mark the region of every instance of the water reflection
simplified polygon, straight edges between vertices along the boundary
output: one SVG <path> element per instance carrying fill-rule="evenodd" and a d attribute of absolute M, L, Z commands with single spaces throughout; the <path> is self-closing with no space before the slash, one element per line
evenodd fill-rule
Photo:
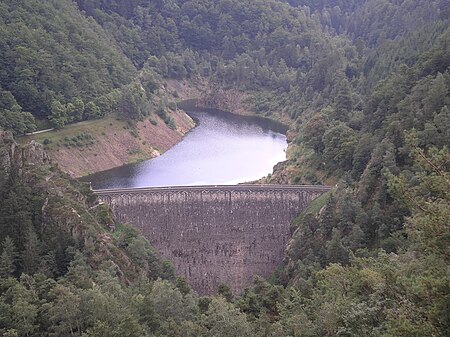
<path fill-rule="evenodd" d="M 198 126 L 187 135 L 184 140 L 158 158 L 135 164 L 125 166 L 102 172 L 83 178 L 84 181 L 91 181 L 94 189 L 113 188 L 159 186 L 234 184 L 258 179 L 272 172 L 273 166 L 279 162 L 286 159 L 285 150 L 287 146 L 286 138 L 283 134 L 273 131 L 273 127 L 266 121 L 209 111 L 210 112 L 190 112 L 191 116 L 198 122 Z"/>

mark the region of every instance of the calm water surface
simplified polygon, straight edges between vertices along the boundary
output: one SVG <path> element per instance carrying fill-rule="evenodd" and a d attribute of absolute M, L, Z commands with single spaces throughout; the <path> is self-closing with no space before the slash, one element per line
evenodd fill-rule
<path fill-rule="evenodd" d="M 200 112 L 189 113 L 197 121 L 198 126 L 188 133 L 182 141 L 161 156 L 138 164 L 128 165 L 99 173 L 83 178 L 84 181 L 91 181 L 93 189 L 158 186 L 236 184 L 261 178 L 271 172 L 275 164 L 286 159 L 285 151 L 287 146 L 285 135 L 275 131 L 277 128 L 265 121 L 222 113 Z"/>

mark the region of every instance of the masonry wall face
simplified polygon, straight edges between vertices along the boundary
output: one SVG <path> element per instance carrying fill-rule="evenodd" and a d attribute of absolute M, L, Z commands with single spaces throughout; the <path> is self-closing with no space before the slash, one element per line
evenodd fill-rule
<path fill-rule="evenodd" d="M 256 274 L 268 278 L 282 263 L 286 244 L 290 237 L 290 223 L 312 200 L 326 191 L 327 187 L 303 187 L 289 188 L 264 185 L 258 186 L 235 186 L 209 187 L 159 188 L 96 191 L 100 200 L 108 203 L 120 221 L 130 223 L 139 228 L 143 234 L 160 253 L 164 259 L 172 261 L 178 274 L 185 276 L 193 288 L 200 294 L 204 295 L 216 293 L 220 284 L 224 283 L 230 286 L 234 293 L 238 293 L 251 283 Z"/>

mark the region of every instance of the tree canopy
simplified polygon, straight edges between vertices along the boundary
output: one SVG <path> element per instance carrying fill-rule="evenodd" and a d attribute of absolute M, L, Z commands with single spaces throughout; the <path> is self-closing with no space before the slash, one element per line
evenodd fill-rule
<path fill-rule="evenodd" d="M 88 188 L 54 168 L 35 143 L 22 150 L 9 133 L 0 132 L 0 334 L 7 336 L 338 336 L 449 336 L 449 196 L 450 96 L 449 1 L 389 0 L 249 0 L 149 0 L 47 0 L 0 1 L 0 129 L 19 135 L 32 131 L 44 120 L 57 129 L 83 120 L 101 118 L 109 114 L 136 121 L 156 112 L 170 127 L 176 127 L 168 114 L 167 93 L 160 93 L 165 80 L 199 80 L 207 84 L 207 99 L 214 103 L 216 91 L 226 98 L 226 92 L 245 92 L 244 107 L 257 114 L 289 123 L 289 159 L 267 181 L 272 182 L 335 184 L 333 191 L 318 200 L 292 223 L 293 236 L 286 248 L 286 261 L 270 281 L 259 278 L 241 294 L 233 294 L 222 284 L 216 297 L 201 297 L 194 293 L 133 227 L 115 221 L 108 206 L 98 204 Z M 34 151 L 40 154 L 31 158 L 22 157 Z"/>

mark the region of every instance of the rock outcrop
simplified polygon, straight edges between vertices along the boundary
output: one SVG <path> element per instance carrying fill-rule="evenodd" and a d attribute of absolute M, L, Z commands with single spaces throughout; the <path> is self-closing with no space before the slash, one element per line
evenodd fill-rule
<path fill-rule="evenodd" d="M 31 166 L 35 166 L 50 165 L 50 159 L 48 155 L 45 151 L 42 145 L 32 140 L 30 143 L 23 146 L 18 145 L 14 140 L 12 133 L 5 131 L 0 131 L 0 167 L 8 177 L 14 169 L 20 176 L 24 173 L 24 168 Z"/>

